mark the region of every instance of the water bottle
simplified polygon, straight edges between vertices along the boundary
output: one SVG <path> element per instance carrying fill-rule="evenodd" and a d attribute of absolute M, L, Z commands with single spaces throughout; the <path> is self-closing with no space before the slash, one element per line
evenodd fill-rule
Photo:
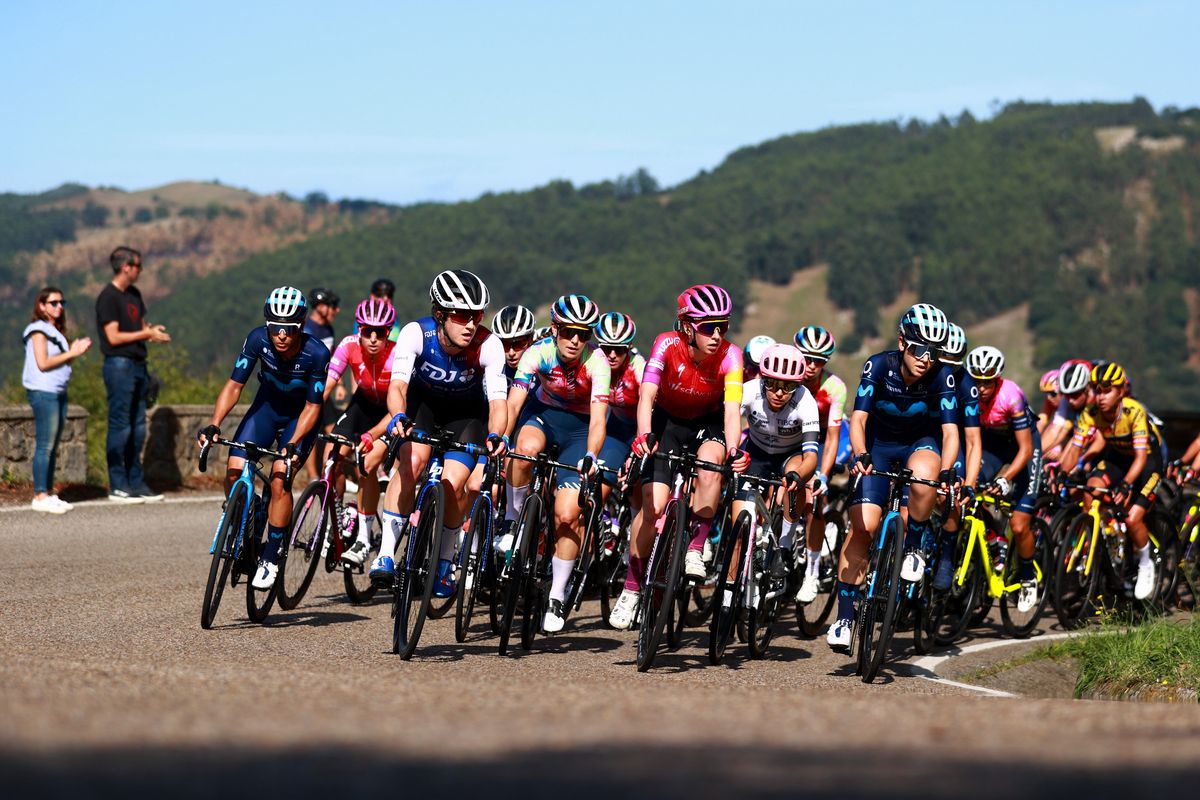
<path fill-rule="evenodd" d="M 989 529 L 986 535 L 990 555 L 992 559 L 993 571 L 997 573 L 1003 572 L 1005 564 L 1007 552 L 1008 542 L 1006 538 L 998 533 Z"/>

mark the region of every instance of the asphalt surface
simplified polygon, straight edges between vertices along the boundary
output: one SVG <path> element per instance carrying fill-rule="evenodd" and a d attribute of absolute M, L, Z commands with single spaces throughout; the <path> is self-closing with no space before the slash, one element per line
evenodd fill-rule
<path fill-rule="evenodd" d="M 789 620 L 764 661 L 749 661 L 735 644 L 725 666 L 708 666 L 703 633 L 689 632 L 680 651 L 663 655 L 651 673 L 636 673 L 633 634 L 610 631 L 598 619 L 598 603 L 588 603 L 563 634 L 537 640 L 532 652 L 500 658 L 483 620 L 465 644 L 453 643 L 453 619 L 430 622 L 411 663 L 390 654 L 389 605 L 352 606 L 342 597 L 340 575 L 316 586 L 298 610 L 273 613 L 265 626 L 246 622 L 242 587 L 226 592 L 214 630 L 200 629 L 199 612 L 217 506 L 215 501 L 126 506 L 88 505 L 60 518 L 6 511 L 0 519 L 0 797 L 261 796 L 325 797 L 377 793 L 543 797 L 928 797 L 1149 797 L 1200 786 L 1200 707 L 994 697 L 923 679 L 903 663 L 888 665 L 876 685 L 861 684 L 844 656 L 831 653 L 822 640 L 801 640 Z"/>

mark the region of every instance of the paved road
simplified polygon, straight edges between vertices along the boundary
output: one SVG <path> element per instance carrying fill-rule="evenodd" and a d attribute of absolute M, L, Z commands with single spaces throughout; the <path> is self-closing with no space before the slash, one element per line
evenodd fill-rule
<path fill-rule="evenodd" d="M 558 637 L 538 641 L 533 653 L 500 659 L 483 631 L 463 645 L 454 644 L 451 620 L 431 623 L 418 659 L 406 664 L 391 654 L 387 605 L 350 606 L 340 598 L 340 581 L 323 585 L 299 610 L 274 614 L 266 627 L 245 623 L 242 591 L 226 597 L 214 631 L 199 629 L 199 606 L 217 504 L 212 501 L 112 508 L 92 505 L 60 518 L 0 512 L 0 794 L 4 796 L 246 796 L 436 792 L 439 798 L 475 791 L 530 797 L 884 796 L 981 797 L 1046 796 L 1159 797 L 1164 790 L 1200 786 L 1200 707 L 992 698 L 899 673 L 870 687 L 850 676 L 847 662 L 820 643 L 783 635 L 766 661 L 749 662 L 736 653 L 728 666 L 708 667 L 699 634 L 645 676 L 632 667 L 633 635 L 602 628 L 593 603 Z"/>

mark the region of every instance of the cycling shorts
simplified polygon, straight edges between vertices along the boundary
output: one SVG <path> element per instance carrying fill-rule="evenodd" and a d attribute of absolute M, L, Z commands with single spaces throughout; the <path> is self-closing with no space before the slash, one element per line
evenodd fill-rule
<path fill-rule="evenodd" d="M 924 436 L 912 442 L 890 442 L 875 440 L 868 448 L 874 469 L 893 471 L 906 465 L 913 454 L 919 451 L 928 450 L 940 455 L 940 441 L 931 436 Z M 869 475 L 861 478 L 856 486 L 850 505 L 864 503 L 882 507 L 886 505 L 890 489 L 890 479 L 875 475 Z"/>
<path fill-rule="evenodd" d="M 356 439 L 362 434 L 369 430 L 389 416 L 386 404 L 378 404 L 371 401 L 362 392 L 356 392 L 351 398 L 344 412 L 339 416 L 334 424 L 333 433 L 352 439 Z"/>
<path fill-rule="evenodd" d="M 747 441 L 743 448 L 750 456 L 750 464 L 744 474 L 751 477 L 769 479 L 779 479 L 784 473 L 787 462 L 795 457 L 801 456 L 803 451 L 798 447 L 794 452 L 784 453 L 769 453 L 761 449 L 753 441 Z M 751 500 L 759 490 L 757 486 L 752 485 L 745 487 L 739 486 L 735 499 L 747 501 Z"/>
<path fill-rule="evenodd" d="M 605 466 L 614 470 L 619 470 L 627 458 L 631 450 L 632 441 L 636 436 L 636 423 L 618 419 L 610 414 L 607 424 L 605 442 L 599 457 Z M 606 484 L 616 487 L 616 475 L 604 474 L 602 479 Z"/>
<path fill-rule="evenodd" d="M 1042 460 L 1040 447 L 1036 444 L 1028 465 L 1012 480 L 1013 489 L 1010 497 L 1014 498 L 1014 510 L 1021 512 L 1032 514 L 1041 488 Z M 982 455 L 982 461 L 979 479 L 981 485 L 992 481 L 1006 463 L 1010 463 L 1015 454 L 999 454 L 985 450 Z"/>
<path fill-rule="evenodd" d="M 1148 509 L 1154 502 L 1157 490 L 1162 479 L 1162 466 L 1156 451 L 1151 451 L 1150 458 L 1139 476 L 1133 483 L 1134 495 L 1133 504 Z M 1112 488 L 1121 484 L 1133 460 L 1105 454 L 1092 470 L 1089 477 L 1098 477 L 1103 479 L 1107 487 Z"/>
<path fill-rule="evenodd" d="M 545 435 L 547 449 L 557 446 L 559 453 L 558 461 L 568 464 L 576 464 L 586 456 L 589 421 L 588 415 L 552 407 L 533 397 L 529 397 L 518 420 L 517 430 L 519 439 L 520 431 L 526 427 L 534 427 Z M 580 475 L 572 470 L 558 469 L 556 475 L 556 484 L 558 489 L 567 488 L 580 490 Z"/>
<path fill-rule="evenodd" d="M 721 410 L 693 419 L 680 419 L 657 407 L 653 411 L 651 423 L 651 432 L 655 435 L 660 453 L 695 453 L 700 445 L 708 441 L 714 441 L 724 445 L 724 414 Z M 674 464 L 664 459 L 654 458 L 650 482 L 670 485 L 674 471 Z"/>
<path fill-rule="evenodd" d="M 256 396 L 234 435 L 234 440 L 251 442 L 262 447 L 281 447 L 290 440 L 295 431 L 298 419 L 306 404 L 284 403 L 264 392 L 260 391 Z M 299 443 L 301 462 L 305 460 L 318 432 L 316 425 Z M 229 457 L 246 458 L 246 453 L 242 448 L 230 448 Z"/>
<path fill-rule="evenodd" d="M 410 384 L 406 396 L 406 414 L 417 429 L 429 432 L 440 429 L 455 437 L 458 441 L 483 447 L 486 442 L 487 432 L 486 428 L 487 408 L 485 403 L 480 414 L 480 403 L 464 403 L 428 396 L 415 384 Z M 472 471 L 479 460 L 463 451 L 449 451 L 444 456 L 444 461 L 460 463 Z"/>

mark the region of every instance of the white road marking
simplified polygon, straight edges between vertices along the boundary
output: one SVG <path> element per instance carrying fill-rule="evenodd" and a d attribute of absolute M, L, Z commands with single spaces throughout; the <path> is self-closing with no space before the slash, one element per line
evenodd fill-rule
<path fill-rule="evenodd" d="M 963 683 L 940 677 L 936 674 L 938 667 L 948 660 L 970 654 L 990 650 L 995 648 L 1026 644 L 1034 644 L 1076 637 L 1087 631 L 1076 631 L 1063 633 L 1047 634 L 1026 639 L 1008 639 L 996 640 L 960 647 L 952 647 L 941 655 L 927 655 L 905 665 L 917 676 L 932 682 L 969 690 L 990 696 L 1010 698 L 1016 698 L 1020 695 L 990 688 Z"/>
<path fill-rule="evenodd" d="M 150 503 L 116 503 L 104 498 L 74 502 L 71 504 L 76 508 L 101 507 L 126 508 L 146 505 L 150 506 L 200 503 L 205 502 L 213 502 L 222 500 L 224 495 L 217 493 L 199 496 L 181 497 L 176 498 L 168 497 L 163 500 Z M 0 507 L 0 513 L 8 513 L 27 512 L 33 514 L 42 514 L 46 512 L 36 512 L 27 505 Z"/>

